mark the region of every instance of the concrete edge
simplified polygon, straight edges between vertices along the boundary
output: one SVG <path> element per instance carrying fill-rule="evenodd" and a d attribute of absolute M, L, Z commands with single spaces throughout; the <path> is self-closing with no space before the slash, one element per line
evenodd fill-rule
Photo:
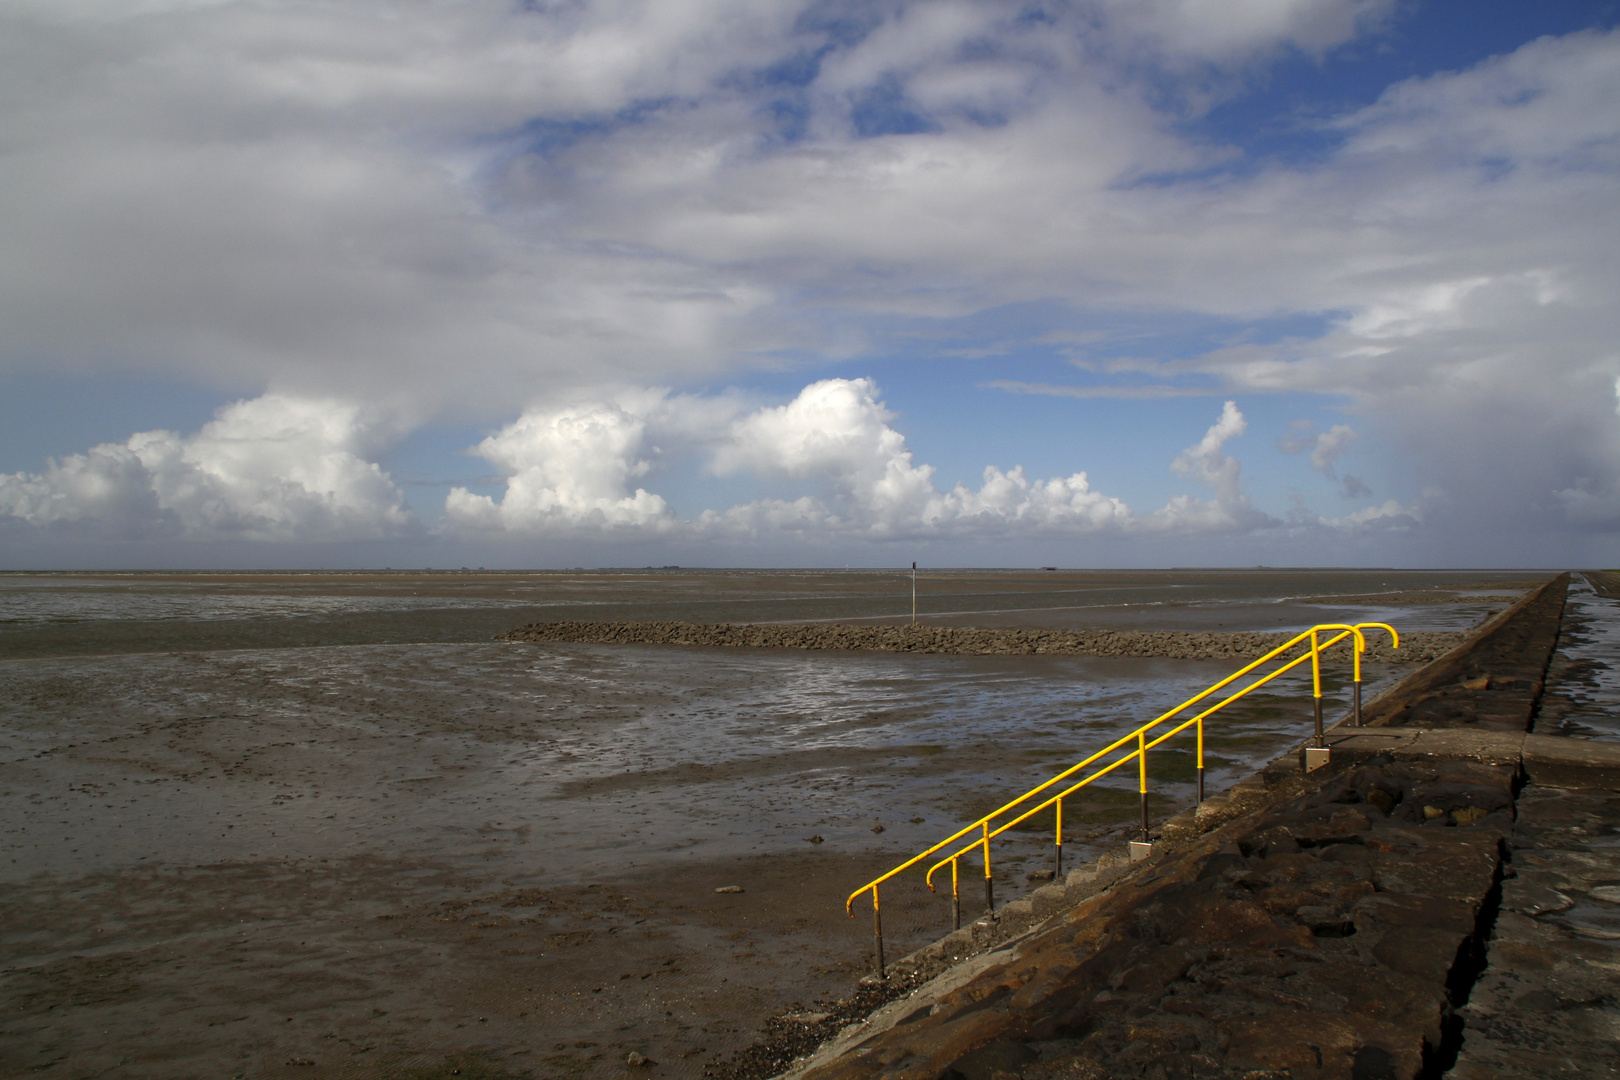
<path fill-rule="evenodd" d="M 1185 849 L 1229 823 L 1297 793 L 1305 776 L 1290 766 L 1292 755 L 1285 755 L 1270 767 L 1164 822 L 1152 857 L 1132 864 L 1122 852 L 1108 852 L 1099 859 L 1001 909 L 1002 915 L 1038 910 L 1042 898 L 1051 903 L 1075 886 L 1092 885 L 1091 891 L 1054 912 L 979 953 L 956 962 L 902 998 L 849 1025 L 807 1057 L 798 1060 L 775 1080 L 795 1080 L 815 1067 L 856 1050 L 863 1041 L 891 1029 L 974 978 L 1011 959 L 1017 946 L 1085 903 L 1105 895 L 1123 881 L 1150 870 L 1166 856 Z M 1337 729 L 1328 736 L 1334 772 L 1383 755 L 1410 761 L 1457 760 L 1517 768 L 1533 784 L 1552 787 L 1620 790 L 1620 744 L 1523 733 L 1458 729 Z M 975 948 L 972 925 L 911 954 L 893 966 L 938 958 L 951 948 Z"/>
<path fill-rule="evenodd" d="M 1566 589 L 1570 573 L 1564 572 L 1537 588 L 1528 592 L 1517 601 L 1478 627 L 1453 649 L 1406 676 L 1364 705 L 1363 712 L 1368 727 L 1385 727 L 1404 702 L 1431 689 L 1452 673 L 1452 668 L 1483 641 L 1520 613 L 1525 608 L 1535 603 L 1546 590 L 1564 580 Z"/>
<path fill-rule="evenodd" d="M 1054 920 L 1070 916 L 1080 906 L 1106 895 L 1121 883 L 1153 870 L 1167 855 L 1184 850 L 1233 821 L 1299 793 L 1305 775 L 1288 766 L 1294 755 L 1287 755 L 1162 823 L 1150 858 L 1133 862 L 1123 849 L 1108 851 L 1093 861 L 1068 872 L 1063 879 L 1041 887 L 997 910 L 1000 919 L 1027 917 L 1050 905 L 1061 905 L 973 955 L 958 960 L 910 992 L 849 1025 L 771 1080 L 795 1080 L 813 1068 L 857 1050 L 861 1043 L 896 1026 L 972 979 L 1011 959 L 1017 946 L 1046 929 Z M 923 969 L 957 949 L 981 949 L 975 934 L 976 921 L 894 962 L 888 969 L 896 972 Z M 1085 889 L 1077 896 L 1070 893 L 1074 889 Z"/>
<path fill-rule="evenodd" d="M 1551 787 L 1620 790 L 1620 744 L 1576 739 L 1560 736 L 1539 735 L 1531 733 L 1524 736 L 1522 760 L 1522 769 L 1531 783 Z"/>

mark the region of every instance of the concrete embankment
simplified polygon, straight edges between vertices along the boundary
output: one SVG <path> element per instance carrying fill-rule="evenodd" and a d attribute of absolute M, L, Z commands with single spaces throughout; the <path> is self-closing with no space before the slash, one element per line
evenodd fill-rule
<path fill-rule="evenodd" d="M 1570 575 L 1566 574 L 1531 592 L 1487 622 L 1449 652 L 1395 686 L 1364 713 L 1366 726 L 1455 727 L 1524 732 L 1540 697 L 1558 632 Z"/>
<path fill-rule="evenodd" d="M 700 624 L 681 622 L 600 622 L 574 621 L 531 624 L 500 634 L 496 640 L 516 642 L 553 642 L 847 650 L 984 655 L 1019 655 L 1046 654 L 1247 661 L 1288 641 L 1292 634 L 1250 632 L 1139 632 L 842 624 Z M 1385 634 L 1368 634 L 1368 662 L 1427 663 L 1455 648 L 1468 635 L 1442 632 L 1417 632 L 1402 636 L 1400 649 L 1392 648 Z M 1348 658 L 1348 642 L 1328 651 L 1328 657 Z"/>
<path fill-rule="evenodd" d="M 1532 732 L 1536 699 L 1557 630 L 1566 576 L 1527 597 L 1447 657 L 1372 704 L 1379 728 L 1334 729 L 1330 765 L 1307 774 L 1292 755 L 1161 827 L 1150 859 L 1133 865 L 1117 855 L 1080 869 L 896 964 L 890 979 L 910 992 L 836 1035 L 786 1072 L 797 1080 L 882 1077 L 888 1080 L 1101 1080 L 1106 1077 L 1383 1078 L 1616 1075 L 1611 1051 L 1617 1026 L 1612 990 L 1613 931 L 1597 915 L 1581 923 L 1573 913 L 1620 898 L 1620 850 L 1609 842 L 1620 826 L 1620 746 L 1540 736 Z"/>

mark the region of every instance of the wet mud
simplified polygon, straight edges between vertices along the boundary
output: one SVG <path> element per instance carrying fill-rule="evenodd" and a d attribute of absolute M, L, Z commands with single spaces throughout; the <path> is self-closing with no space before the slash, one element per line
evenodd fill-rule
<path fill-rule="evenodd" d="M 843 917 L 845 895 L 1014 788 L 1028 787 L 1135 716 L 1168 707 L 1225 671 L 1223 664 L 1073 657 L 968 657 L 487 643 L 236 651 L 58 659 L 0 666 L 0 694 L 9 704 L 0 750 L 0 903 L 8 915 L 0 931 L 0 1058 L 65 1076 L 373 1076 L 448 1075 L 621 1076 L 630 1053 L 657 1062 L 650 1075 L 693 1076 L 752 1041 L 764 1018 L 844 993 L 869 965 L 869 924 Z M 1275 754 L 1309 720 L 1303 683 L 1257 701 L 1208 740 L 1212 773 L 1228 778 Z M 1079 860 L 1122 841 L 1135 792 L 1101 787 L 1066 813 L 1068 859 Z M 887 937 L 896 951 L 919 946 L 949 929 L 949 901 L 913 882 L 886 895 Z M 1013 898 L 1050 862 L 1050 822 L 1036 822 L 997 850 L 998 895 Z M 1190 756 L 1168 751 L 1154 768 L 1166 809 L 1190 796 Z"/>
<path fill-rule="evenodd" d="M 504 628 L 549 617 L 704 620 L 865 617 L 874 581 L 907 586 L 898 576 L 804 578 L 804 595 L 785 598 L 792 576 L 444 575 L 0 576 L 0 1043 L 8 1071 L 63 1077 L 696 1077 L 754 1041 L 764 1020 L 842 996 L 869 966 L 870 924 L 843 916 L 843 897 L 902 857 L 1231 670 L 1227 662 L 1118 657 L 912 654 L 489 641 Z M 1257 696 L 1209 738 L 1212 785 L 1242 776 L 1295 740 L 1311 715 L 1303 680 Z M 1066 811 L 1066 864 L 1118 846 L 1130 824 L 1135 792 L 1102 786 Z M 949 900 L 916 884 L 885 893 L 885 937 L 898 955 L 949 930 Z M 1025 625 L 1043 625 L 1047 578 L 986 575 L 952 583 L 951 604 L 1018 610 Z M 1207 597 L 1136 622 L 1147 630 L 1282 606 L 1223 581 L 1172 580 Z M 1049 823 L 1035 822 L 997 851 L 997 901 L 1014 897 L 1050 865 Z M 1192 797 L 1191 755 L 1170 749 L 1153 766 L 1165 814 Z M 1105 591 L 1158 585 L 1074 578 L 1065 587 Z M 1432 603 L 1441 631 L 1473 608 Z M 1391 682 L 1401 668 L 1377 664 L 1368 680 Z M 1342 704 L 1344 678 L 1330 672 L 1328 692 Z"/>

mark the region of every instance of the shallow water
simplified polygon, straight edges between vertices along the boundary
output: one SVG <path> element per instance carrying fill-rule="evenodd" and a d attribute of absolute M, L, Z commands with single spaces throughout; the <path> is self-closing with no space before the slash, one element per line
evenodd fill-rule
<path fill-rule="evenodd" d="M 1543 707 L 1551 722 L 1538 722 L 1536 730 L 1545 733 L 1620 742 L 1620 601 L 1603 597 L 1594 591 L 1583 575 L 1574 574 L 1567 597 L 1564 621 L 1548 686 L 1551 708 Z"/>
<path fill-rule="evenodd" d="M 550 881 L 575 881 L 682 858 L 801 849 L 812 834 L 841 850 L 922 846 L 953 830 L 968 806 L 1033 785 L 1226 674 L 1223 664 L 1070 657 L 971 657 L 574 645 L 453 644 L 271 650 L 63 659 L 0 666 L 0 696 L 12 702 L 0 747 L 7 761 L 0 805 L 12 827 L 0 841 L 0 880 L 104 871 L 136 863 L 346 855 L 374 848 L 415 857 L 455 857 L 461 846 L 500 836 L 506 858 L 542 857 Z M 1208 783 L 1216 791 L 1303 737 L 1310 722 L 1308 685 L 1292 676 L 1279 681 L 1282 704 L 1241 710 L 1208 726 Z M 1188 746 L 1164 749 L 1155 790 L 1165 808 L 1190 796 Z"/>

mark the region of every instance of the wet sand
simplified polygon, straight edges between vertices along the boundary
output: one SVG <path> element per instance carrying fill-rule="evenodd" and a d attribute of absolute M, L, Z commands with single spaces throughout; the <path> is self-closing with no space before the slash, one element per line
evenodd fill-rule
<path fill-rule="evenodd" d="M 869 924 L 843 918 L 842 897 L 895 861 L 1229 670 L 1225 663 L 1045 656 L 924 656 L 612 645 L 505 645 L 486 640 L 536 612 L 438 578 L 389 578 L 389 592 L 345 594 L 327 579 L 284 582 L 82 580 L 47 588 L 90 589 L 97 604 L 50 604 L 12 588 L 1 667 L 0 833 L 0 1059 L 10 1071 L 69 1077 L 246 1077 L 625 1076 L 630 1052 L 653 1059 L 641 1074 L 691 1078 L 750 1042 L 766 1017 L 846 991 L 868 964 Z M 1215 787 L 1296 741 L 1310 709 L 1298 682 L 1256 699 L 1211 739 Z M 949 902 L 916 886 L 885 893 L 886 936 L 896 955 L 949 929 Z M 1121 840 L 1135 792 L 1105 789 L 1068 813 L 1070 861 Z M 998 850 L 998 899 L 1011 899 L 1049 859 L 1049 836 L 1032 830 Z M 1169 751 L 1154 767 L 1166 814 L 1191 794 L 1188 755 Z M 637 606 L 613 581 L 596 595 L 603 613 Z M 692 617 L 742 602 L 735 596 L 669 609 Z M 754 605 L 779 618 L 795 600 Z"/>

